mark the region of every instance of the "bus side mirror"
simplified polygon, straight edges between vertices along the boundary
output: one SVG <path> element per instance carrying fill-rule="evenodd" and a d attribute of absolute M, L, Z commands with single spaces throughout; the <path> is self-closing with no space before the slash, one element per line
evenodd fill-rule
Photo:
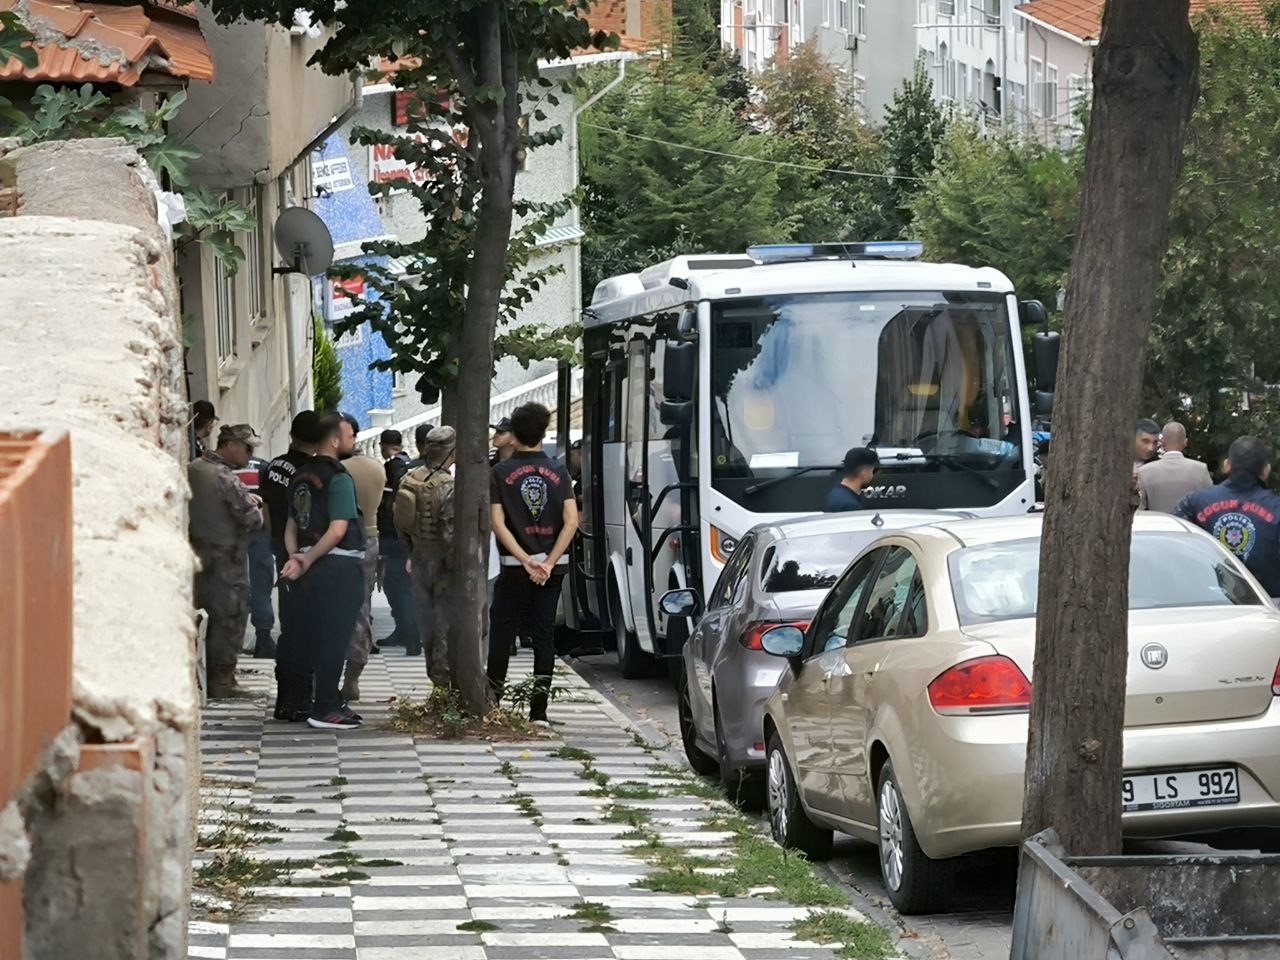
<path fill-rule="evenodd" d="M 1036 416 L 1045 420 L 1051 419 L 1053 412 L 1055 394 L 1051 391 L 1045 391 L 1037 390 L 1035 393 L 1034 412 Z"/>
<path fill-rule="evenodd" d="M 659 418 L 661 423 L 666 426 L 687 426 L 693 423 L 693 403 L 689 401 L 680 402 L 662 401 L 659 406 Z"/>
<path fill-rule="evenodd" d="M 1037 390 L 1051 392 L 1055 390 L 1061 335 L 1054 331 L 1041 331 L 1033 335 L 1032 342 L 1033 357 L 1035 364 L 1035 380 Z"/>
<path fill-rule="evenodd" d="M 663 394 L 665 399 L 674 403 L 686 403 L 692 401 L 696 379 L 697 365 L 697 342 L 669 340 L 665 342 L 663 377 Z"/>
<path fill-rule="evenodd" d="M 1019 303 L 1019 315 L 1021 326 L 1025 329 L 1030 329 L 1036 327 L 1043 327 L 1047 330 L 1048 320 L 1045 308 L 1041 302 L 1036 300 L 1028 300 Z"/>

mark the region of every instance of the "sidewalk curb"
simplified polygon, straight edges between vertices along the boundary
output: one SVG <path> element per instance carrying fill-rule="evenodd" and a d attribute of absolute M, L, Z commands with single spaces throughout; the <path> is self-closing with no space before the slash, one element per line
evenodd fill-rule
<path fill-rule="evenodd" d="M 944 960 L 949 954 L 944 950 L 941 955 L 917 938 L 909 937 L 904 923 L 898 914 L 884 908 L 872 900 L 857 887 L 843 879 L 827 863 L 815 862 L 814 866 L 819 874 L 835 886 L 849 894 L 852 906 L 874 923 L 896 933 L 895 949 L 912 960 Z M 677 746 L 673 738 L 659 730 L 655 722 L 649 719 L 629 716 L 610 690 L 597 687 L 576 666 L 577 660 L 561 656 L 560 661 L 576 674 L 592 690 L 601 697 L 600 708 L 626 730 L 638 734 L 655 747 L 649 752 L 661 756 L 682 768 L 689 767 L 682 748 Z M 655 740 L 646 735 L 646 729 L 659 739 Z M 660 747 L 656 746 L 664 739 L 667 745 Z M 698 776 L 689 769 L 690 776 Z"/>

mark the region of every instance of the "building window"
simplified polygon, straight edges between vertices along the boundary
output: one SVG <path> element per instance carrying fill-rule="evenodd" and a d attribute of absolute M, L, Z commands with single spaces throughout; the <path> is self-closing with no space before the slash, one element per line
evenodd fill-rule
<path fill-rule="evenodd" d="M 938 0 L 937 8 L 939 16 L 954 16 L 955 12 L 955 0 Z"/>
<path fill-rule="evenodd" d="M 855 9 L 854 32 L 860 37 L 865 37 L 867 34 L 867 0 L 856 0 Z"/>
<path fill-rule="evenodd" d="M 1069 107 L 1071 115 L 1070 120 L 1071 125 L 1078 129 L 1083 112 L 1090 106 L 1091 90 L 1090 83 L 1088 77 L 1075 74 L 1070 74 L 1069 79 Z"/>
<path fill-rule="evenodd" d="M 237 345 L 235 290 L 234 278 L 227 270 L 223 260 L 215 256 L 213 260 L 213 291 L 217 354 L 219 366 L 235 358 Z"/>
<path fill-rule="evenodd" d="M 851 0 L 837 0 L 837 28 L 842 31 L 849 32 L 851 26 L 850 17 L 850 4 Z"/>
<path fill-rule="evenodd" d="M 829 27 L 833 20 L 833 10 L 835 0 L 822 0 L 822 26 Z"/>
<path fill-rule="evenodd" d="M 248 291 L 248 307 L 250 318 L 253 322 L 265 318 L 267 312 L 268 288 L 268 271 L 263 255 L 262 234 L 264 227 L 262 214 L 261 187 L 255 186 L 245 190 L 245 206 L 256 220 L 256 227 L 245 235 L 245 250 Z"/>
<path fill-rule="evenodd" d="M 866 79 L 864 75 L 854 73 L 853 78 L 853 96 L 855 104 L 859 109 L 865 112 L 867 106 L 866 99 Z"/>
<path fill-rule="evenodd" d="M 1046 70 L 1046 79 L 1044 87 L 1044 111 L 1046 116 L 1056 121 L 1060 121 L 1059 112 L 1058 87 L 1058 70 L 1056 66 L 1049 65 Z"/>

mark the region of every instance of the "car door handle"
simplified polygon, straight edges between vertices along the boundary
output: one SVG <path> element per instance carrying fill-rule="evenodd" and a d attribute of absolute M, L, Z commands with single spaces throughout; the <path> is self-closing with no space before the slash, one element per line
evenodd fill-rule
<path fill-rule="evenodd" d="M 826 683 L 830 681 L 833 677 L 833 672 L 825 672 L 822 677 L 822 682 Z"/>

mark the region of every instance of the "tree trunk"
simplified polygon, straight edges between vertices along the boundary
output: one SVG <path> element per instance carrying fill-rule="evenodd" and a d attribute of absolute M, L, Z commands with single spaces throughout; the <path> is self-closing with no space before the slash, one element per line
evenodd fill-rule
<path fill-rule="evenodd" d="M 459 369 L 456 393 L 457 464 L 455 490 L 454 588 L 452 592 L 449 653 L 452 678 L 465 710 L 475 716 L 488 712 L 489 696 L 481 650 L 483 613 L 486 596 L 490 525 L 489 510 L 488 417 L 496 330 L 501 294 L 506 281 L 515 181 L 515 146 L 518 141 L 517 85 L 511 51 L 505 53 L 504 23 L 498 3 L 490 2 L 477 14 L 483 63 L 480 82 L 504 87 L 507 102 L 475 107 L 471 130 L 480 138 L 481 197 L 478 208 L 473 254 L 468 273 L 467 299 L 459 341 Z"/>
<path fill-rule="evenodd" d="M 1054 440 L 1054 466 L 1048 475 L 1042 545 L 1033 695 L 1027 757 L 1023 827 L 1028 835 L 1052 825 L 1070 854 L 1113 854 L 1120 850 L 1123 723 L 1125 705 L 1133 443 L 1147 332 L 1153 315 L 1161 263 L 1166 249 L 1169 206 L 1178 178 L 1187 123 L 1198 92 L 1198 44 L 1188 22 L 1188 0 L 1108 0 L 1094 63 L 1094 101 L 1088 135 L 1081 221 L 1072 260 Z"/>

